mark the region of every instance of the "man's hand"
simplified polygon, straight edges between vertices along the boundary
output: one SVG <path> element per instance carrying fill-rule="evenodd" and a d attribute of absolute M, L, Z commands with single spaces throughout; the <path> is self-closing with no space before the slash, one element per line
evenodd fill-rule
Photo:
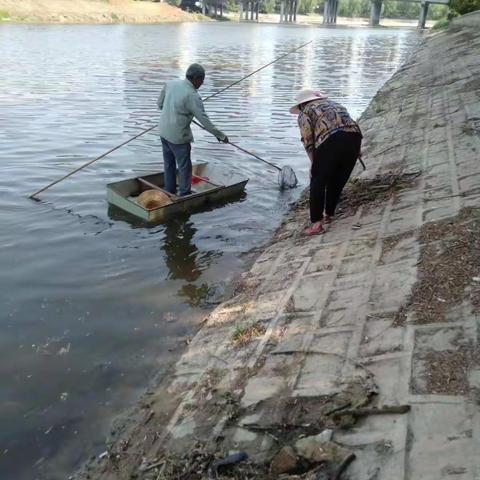
<path fill-rule="evenodd" d="M 226 136 L 222 139 L 218 139 L 219 142 L 226 143 L 226 144 L 229 143 L 229 140 L 227 136 Z"/>

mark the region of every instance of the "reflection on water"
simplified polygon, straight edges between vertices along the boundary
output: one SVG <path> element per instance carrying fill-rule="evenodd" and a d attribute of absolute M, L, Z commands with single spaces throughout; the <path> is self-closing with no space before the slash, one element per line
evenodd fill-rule
<path fill-rule="evenodd" d="M 163 244 L 163 251 L 165 252 L 166 262 L 169 272 L 169 278 L 174 279 L 183 279 L 190 283 L 198 279 L 200 275 L 196 261 L 198 253 L 198 249 L 193 243 L 193 238 L 197 230 L 190 221 L 174 220 L 166 224 L 165 231 L 165 236 Z"/>
<path fill-rule="evenodd" d="M 202 93 L 205 97 L 312 38 L 312 44 L 209 101 L 206 106 L 213 119 L 235 142 L 280 165 L 292 165 L 302 185 L 306 185 L 308 162 L 298 138 L 298 128 L 288 109 L 297 89 L 314 85 L 346 105 L 355 116 L 359 115 L 381 84 L 399 66 L 418 37 L 414 30 L 297 28 L 277 25 L 221 24 L 69 26 L 0 25 L 0 34 L 0 274 L 0 348 L 3 356 L 0 365 L 0 478 L 9 480 L 62 479 L 88 455 L 101 453 L 112 416 L 128 406 L 155 375 L 162 376 L 210 307 L 218 301 L 234 276 L 243 269 L 241 254 L 267 239 L 301 189 L 281 193 L 277 186 L 277 172 L 196 130 L 193 158 L 232 167 L 250 178 L 245 198 L 160 225 L 147 227 L 105 205 L 105 184 L 157 171 L 161 164 L 161 146 L 156 132 L 148 134 L 47 191 L 38 204 L 25 199 L 27 195 L 159 120 L 155 101 L 164 81 L 181 76 L 190 62 L 201 61 L 208 73 Z"/>
<path fill-rule="evenodd" d="M 205 281 L 199 285 L 194 284 L 201 277 L 201 272 L 200 268 L 207 269 L 215 257 L 215 253 L 211 252 L 204 253 L 200 252 L 193 241 L 197 230 L 189 219 L 185 218 L 170 221 L 166 224 L 163 248 L 169 273 L 169 278 L 176 280 L 186 280 L 179 290 L 179 296 L 184 298 L 191 306 L 195 307 L 201 305 L 209 295 L 211 287 Z"/>

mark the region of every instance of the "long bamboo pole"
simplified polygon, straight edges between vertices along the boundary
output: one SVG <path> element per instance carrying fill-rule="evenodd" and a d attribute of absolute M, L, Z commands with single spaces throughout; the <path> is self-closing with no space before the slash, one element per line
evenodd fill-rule
<path fill-rule="evenodd" d="M 35 197 L 41 193 L 46 190 L 83 169 L 106 156 L 116 150 L 142 135 L 154 129 L 158 125 L 155 125 L 133 137 L 119 145 L 113 148 L 101 155 L 70 172 L 64 176 L 52 182 L 48 185 L 39 190 L 33 194 L 28 197 L 34 199 Z"/>
<path fill-rule="evenodd" d="M 64 180 L 97 161 L 103 158 L 109 154 L 152 130 L 158 126 L 156 123 L 155 125 L 146 129 L 117 146 L 92 160 L 91 160 L 67 174 L 44 187 L 29 196 L 29 198 L 34 199 L 41 193 Z M 239 80 L 218 91 L 213 94 L 206 97 L 203 101 L 207 101 L 255 74 L 291 54 L 299 50 L 312 42 L 311 40 L 294 49 L 276 58 L 276 59 L 252 72 Z"/>

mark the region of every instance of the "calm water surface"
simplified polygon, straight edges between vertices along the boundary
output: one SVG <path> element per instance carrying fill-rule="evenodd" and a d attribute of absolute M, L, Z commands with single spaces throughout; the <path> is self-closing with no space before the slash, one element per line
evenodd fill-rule
<path fill-rule="evenodd" d="M 241 201 L 150 228 L 128 221 L 105 204 L 105 184 L 161 169 L 161 144 L 156 133 L 148 134 L 45 193 L 40 204 L 27 199 L 27 195 L 157 121 L 156 98 L 164 81 L 182 76 L 190 62 L 203 62 L 209 75 L 201 92 L 205 97 L 311 38 L 315 42 L 205 104 L 213 120 L 236 142 L 279 165 L 293 165 L 303 186 L 307 180 L 307 159 L 301 147 L 296 121 L 287 111 L 293 95 L 300 87 L 315 86 L 346 105 L 357 117 L 381 85 L 405 59 L 418 37 L 414 30 L 300 28 L 270 25 L 181 24 L 156 26 L 0 26 L 0 328 L 0 478 L 8 480 L 63 479 L 88 455 L 101 453 L 111 418 L 128 406 L 155 375 L 164 373 L 204 314 L 218 302 L 232 278 L 244 268 L 241 254 L 267 240 L 300 190 L 279 193 L 274 170 L 197 131 L 193 158 L 230 166 L 250 177 L 246 195 Z"/>

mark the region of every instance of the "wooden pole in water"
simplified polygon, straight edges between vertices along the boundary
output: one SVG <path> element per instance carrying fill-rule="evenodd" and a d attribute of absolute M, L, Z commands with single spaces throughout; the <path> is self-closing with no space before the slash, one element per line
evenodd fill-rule
<path fill-rule="evenodd" d="M 89 161 L 60 178 L 52 182 L 29 196 L 28 198 L 35 199 L 41 193 L 53 186 L 57 184 L 81 170 L 101 159 L 118 149 L 152 130 L 158 126 L 158 124 L 156 124 L 146 129 L 117 146 L 111 149 L 94 159 Z M 224 88 L 219 90 L 213 94 L 206 97 L 202 101 L 207 101 L 255 74 L 289 55 L 299 50 L 314 41 L 312 40 L 278 57 L 274 60 L 252 72 L 239 80 L 236 81 Z M 264 161 L 266 160 L 260 159 Z M 248 19 L 248 12 L 247 17 Z"/>

